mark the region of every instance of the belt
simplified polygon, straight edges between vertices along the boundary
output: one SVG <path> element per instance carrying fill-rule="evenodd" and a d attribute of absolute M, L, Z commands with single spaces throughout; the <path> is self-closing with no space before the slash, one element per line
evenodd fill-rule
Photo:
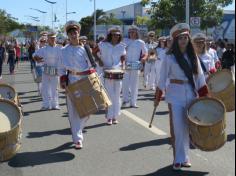
<path fill-rule="evenodd" d="M 189 81 L 187 80 L 180 80 L 174 79 L 170 79 L 170 83 L 175 84 L 182 84 L 189 83 Z"/>
<path fill-rule="evenodd" d="M 80 76 L 89 75 L 96 72 L 96 70 L 95 69 L 91 69 L 83 72 L 79 72 L 71 71 L 69 69 L 69 74 L 76 76 Z"/>

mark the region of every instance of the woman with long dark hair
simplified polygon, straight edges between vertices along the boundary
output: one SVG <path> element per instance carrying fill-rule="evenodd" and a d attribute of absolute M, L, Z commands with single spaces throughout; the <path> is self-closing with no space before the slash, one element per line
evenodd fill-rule
<path fill-rule="evenodd" d="M 107 35 L 106 40 L 98 44 L 99 50 L 98 48 L 97 52 L 100 52 L 100 56 L 99 56 L 95 53 L 100 67 L 102 67 L 104 71 L 104 85 L 112 102 L 112 106 L 108 107 L 106 115 L 107 123 L 108 125 L 117 124 L 118 122 L 118 118 L 121 112 L 120 113 L 121 107 L 121 102 L 120 95 L 122 84 L 122 79 L 120 79 L 116 78 L 116 75 L 111 72 L 108 78 L 105 73 L 105 72 L 109 70 L 112 71 L 119 71 L 122 69 L 124 62 L 126 53 L 125 46 L 121 41 L 122 41 L 122 36 L 120 27 L 116 27 L 110 28 Z"/>
<path fill-rule="evenodd" d="M 199 60 L 194 50 L 190 37 L 190 28 L 188 24 L 184 23 L 181 23 L 174 26 L 171 30 L 171 36 L 173 39 L 173 43 L 166 57 L 162 62 L 161 72 L 156 91 L 156 96 L 155 105 L 158 105 L 161 99 L 162 93 L 165 89 L 166 91 L 165 99 L 169 106 L 172 122 L 172 132 L 174 155 L 173 170 L 179 170 L 183 167 L 191 167 L 189 156 L 189 144 L 190 144 L 188 127 L 186 114 L 186 110 L 189 104 L 196 98 L 208 95 L 208 91 L 205 80 L 204 74 L 201 68 Z M 169 83 L 167 87 L 166 86 L 167 80 Z"/>

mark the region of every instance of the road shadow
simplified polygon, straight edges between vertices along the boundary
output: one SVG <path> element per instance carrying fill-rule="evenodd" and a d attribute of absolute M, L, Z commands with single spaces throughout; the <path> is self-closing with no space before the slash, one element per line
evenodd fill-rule
<path fill-rule="evenodd" d="M 136 176 L 204 176 L 209 175 L 209 172 L 193 171 L 184 171 L 186 170 L 180 171 L 174 171 L 173 172 L 172 167 L 171 165 L 166 167 L 165 167 L 158 170 L 156 172 L 144 175 L 133 175 Z"/>
<path fill-rule="evenodd" d="M 137 143 L 131 144 L 127 146 L 120 148 L 120 151 L 130 151 L 140 149 L 146 147 L 157 146 L 169 144 L 170 146 L 171 142 L 171 139 L 169 138 L 163 138 L 165 139 L 160 139 L 149 141 Z"/>
<path fill-rule="evenodd" d="M 39 108 L 39 110 L 25 111 L 24 112 L 24 117 L 27 116 L 31 115 L 30 114 L 43 112 L 46 110 L 40 110 Z M 21 104 L 22 104 L 22 103 L 21 102 Z M 48 109 L 48 111 L 49 111 L 49 110 Z"/>
<path fill-rule="evenodd" d="M 54 130 L 50 131 L 36 132 L 29 132 L 27 136 L 25 137 L 30 138 L 39 138 L 49 136 L 56 134 L 57 135 L 71 135 L 71 129 L 69 128 L 65 128 L 67 129 Z"/>
<path fill-rule="evenodd" d="M 155 115 L 165 115 L 169 114 L 169 111 L 160 111 L 155 113 L 157 114 Z"/>
<path fill-rule="evenodd" d="M 71 149 L 73 148 L 72 144 L 74 143 L 69 142 L 71 143 L 67 143 L 53 149 L 43 151 L 33 152 L 27 152 L 15 154 L 17 155 L 9 161 L 8 164 L 11 167 L 17 168 L 20 167 L 31 167 L 40 165 L 53 163 L 64 162 L 68 161 L 73 160 L 75 156 L 71 153 L 67 152 L 63 152 L 61 151 Z"/>
<path fill-rule="evenodd" d="M 229 142 L 233 142 L 231 141 L 235 140 L 235 134 L 229 134 L 227 137 L 227 141 Z"/>
<path fill-rule="evenodd" d="M 89 126 L 86 126 L 84 129 L 86 130 L 91 129 L 103 127 L 108 125 L 106 123 L 102 123 L 100 124 L 93 125 Z"/>
<path fill-rule="evenodd" d="M 19 96 L 24 95 L 28 93 L 35 93 L 39 92 L 35 90 L 33 91 L 22 92 L 18 92 L 18 94 Z"/>

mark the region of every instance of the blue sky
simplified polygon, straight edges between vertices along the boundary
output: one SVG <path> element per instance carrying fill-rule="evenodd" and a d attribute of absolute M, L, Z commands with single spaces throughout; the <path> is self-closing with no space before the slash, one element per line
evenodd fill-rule
<path fill-rule="evenodd" d="M 0 0 L 0 8 L 5 10 L 14 17 L 18 18 L 18 21 L 22 23 L 30 23 L 36 25 L 40 24 L 45 25 L 51 25 L 52 11 L 51 5 L 43 0 Z M 79 21 L 82 17 L 90 15 L 93 13 L 93 0 L 67 0 L 68 12 L 76 12 L 76 14 L 68 14 L 68 20 L 75 20 Z M 139 2 L 139 0 L 96 0 L 97 8 L 98 9 L 108 10 L 136 2 Z M 55 24 L 56 26 L 60 24 L 65 24 L 66 19 L 65 15 L 66 11 L 66 0 L 49 0 L 57 2 L 54 6 L 54 13 L 56 13 L 59 20 L 59 22 Z M 36 22 L 32 20 L 29 16 L 39 17 L 40 22 Z M 37 9 L 48 12 L 45 14 L 43 14 L 34 10 L 29 9 L 32 8 Z M 235 0 L 234 3 L 230 6 L 225 9 L 235 10 Z"/>

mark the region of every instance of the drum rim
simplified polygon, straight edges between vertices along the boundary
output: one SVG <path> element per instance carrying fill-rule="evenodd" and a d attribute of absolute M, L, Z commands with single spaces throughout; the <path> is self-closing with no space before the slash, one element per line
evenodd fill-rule
<path fill-rule="evenodd" d="M 0 83 L 0 87 L 7 87 L 14 91 L 15 95 L 14 99 L 17 95 L 17 93 L 14 87 L 13 87 L 8 84 L 4 83 Z"/>
<path fill-rule="evenodd" d="M 9 133 L 9 132 L 14 130 L 15 129 L 19 126 L 20 123 L 21 125 L 22 115 L 20 109 L 15 103 L 11 101 L 6 99 L 1 99 L 0 97 L 0 102 L 7 102 L 7 103 L 12 105 L 16 108 L 19 113 L 19 120 L 17 124 L 13 126 L 10 130 L 2 132 L 1 134 L 0 132 L 0 135 L 3 135 Z"/>
<path fill-rule="evenodd" d="M 227 69 L 223 69 L 223 70 L 217 72 L 213 74 L 209 74 L 211 75 L 207 78 L 206 82 L 208 86 L 209 84 L 209 82 L 211 78 L 212 78 L 217 74 L 222 73 L 220 72 L 224 72 L 228 73 L 232 75 L 232 72 Z M 229 89 L 232 84 L 233 82 L 234 84 L 233 76 L 231 80 L 230 79 L 230 84 L 222 90 L 218 92 L 209 91 L 214 94 L 217 93 L 218 94 L 224 92 L 224 90 L 228 89 L 228 87 Z"/>
<path fill-rule="evenodd" d="M 217 102 L 222 105 L 224 112 L 223 111 L 224 115 L 223 113 L 223 119 L 221 119 L 211 124 L 214 125 L 215 125 L 219 123 L 223 120 L 225 119 L 226 109 L 226 108 L 223 102 L 220 100 L 216 98 L 212 97 L 201 97 L 199 98 L 198 98 L 192 101 L 188 107 L 187 110 L 187 119 L 191 122 L 195 124 L 200 125 L 206 127 L 210 125 L 208 124 L 199 123 L 197 122 L 192 120 L 190 117 L 189 111 L 192 106 L 196 103 L 201 100 L 213 100 Z"/>

